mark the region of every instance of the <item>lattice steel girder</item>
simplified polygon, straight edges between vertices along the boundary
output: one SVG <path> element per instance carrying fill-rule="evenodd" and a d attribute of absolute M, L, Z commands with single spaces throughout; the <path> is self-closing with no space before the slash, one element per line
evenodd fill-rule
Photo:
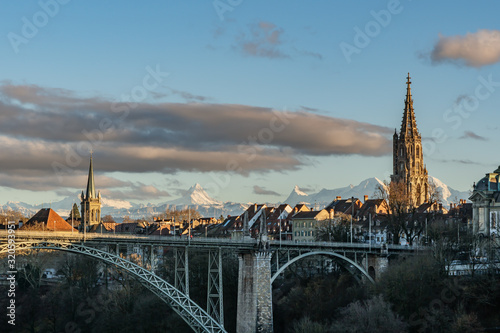
<path fill-rule="evenodd" d="M 175 288 L 167 282 L 148 270 L 116 255 L 80 244 L 52 241 L 32 241 L 28 242 L 20 242 L 16 243 L 16 252 L 29 249 L 38 249 L 61 250 L 87 255 L 117 266 L 125 270 L 138 279 L 139 282 L 158 296 L 165 302 L 171 306 L 174 311 L 178 313 L 195 332 L 226 332 L 223 326 L 213 318 L 186 295 Z M 0 254 L 8 251 L 8 244 L 0 244 Z"/>
<path fill-rule="evenodd" d="M 207 301 L 207 310 L 208 314 L 216 320 L 222 325 L 224 324 L 223 299 L 222 261 L 221 248 L 209 250 L 208 267 L 208 278 Z"/>
<path fill-rule="evenodd" d="M 188 253 L 189 255 L 188 247 L 183 247 L 174 249 L 175 261 L 175 287 L 188 296 L 189 296 L 189 260 Z"/>

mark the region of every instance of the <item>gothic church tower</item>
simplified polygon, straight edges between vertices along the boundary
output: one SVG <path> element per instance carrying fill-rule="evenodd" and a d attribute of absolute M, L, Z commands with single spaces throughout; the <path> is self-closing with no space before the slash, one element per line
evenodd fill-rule
<path fill-rule="evenodd" d="M 87 231 L 93 224 L 99 224 L 101 219 L 101 196 L 100 192 L 96 194 L 95 186 L 94 182 L 93 161 L 92 155 L 91 153 L 90 161 L 88 179 L 86 193 L 82 191 L 81 198 L 81 214 L 83 225 L 87 227 Z"/>
<path fill-rule="evenodd" d="M 397 182 L 403 182 L 410 198 L 412 206 L 418 206 L 428 201 L 429 197 L 428 173 L 423 161 L 423 156 L 421 140 L 421 136 L 417 128 L 413 106 L 413 100 L 411 94 L 411 85 L 410 76 L 408 72 L 407 83 L 407 89 L 403 118 L 399 136 L 395 130 L 393 138 L 393 174 L 390 181 Z"/>

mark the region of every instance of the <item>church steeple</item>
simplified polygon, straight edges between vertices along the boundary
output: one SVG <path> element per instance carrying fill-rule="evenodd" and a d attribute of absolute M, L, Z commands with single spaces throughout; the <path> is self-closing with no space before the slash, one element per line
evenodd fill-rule
<path fill-rule="evenodd" d="M 395 132 L 393 139 L 393 174 L 390 181 L 401 182 L 405 183 L 406 192 L 410 197 L 413 206 L 418 206 L 429 199 L 428 193 L 429 187 L 427 170 L 423 161 L 423 154 L 421 140 L 421 136 L 417 128 L 413 106 L 413 101 L 411 93 L 411 85 L 410 76 L 408 72 L 406 84 L 406 97 L 403 118 L 399 135 Z"/>
<path fill-rule="evenodd" d="M 89 168 L 87 184 L 85 195 L 82 190 L 81 201 L 81 207 L 82 225 L 80 226 L 80 230 L 87 229 L 85 230 L 90 230 L 91 226 L 99 223 L 101 215 L 101 197 L 100 192 L 96 193 L 94 180 L 93 159 L 92 152 L 91 152 Z"/>
<path fill-rule="evenodd" d="M 410 79 L 411 79 L 410 75 L 408 72 L 407 81 L 407 88 L 403 118 L 401 128 L 401 134 L 405 135 L 406 137 L 410 138 L 417 137 L 418 133 L 415 117 L 413 106 L 413 100 L 411 94 L 411 83 Z"/>
<path fill-rule="evenodd" d="M 89 169 L 88 178 L 86 192 L 86 198 L 88 199 L 92 199 L 96 198 L 95 191 L 94 177 L 93 166 L 93 159 L 92 154 L 91 152 Z"/>

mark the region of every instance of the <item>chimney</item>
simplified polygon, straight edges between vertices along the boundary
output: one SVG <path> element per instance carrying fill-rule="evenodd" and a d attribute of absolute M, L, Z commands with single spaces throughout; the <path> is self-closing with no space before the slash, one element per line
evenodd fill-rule
<path fill-rule="evenodd" d="M 341 196 L 337 196 L 336 199 L 337 200 L 341 200 Z"/>
<path fill-rule="evenodd" d="M 365 203 L 368 199 L 368 195 L 364 195 L 364 201 Z"/>

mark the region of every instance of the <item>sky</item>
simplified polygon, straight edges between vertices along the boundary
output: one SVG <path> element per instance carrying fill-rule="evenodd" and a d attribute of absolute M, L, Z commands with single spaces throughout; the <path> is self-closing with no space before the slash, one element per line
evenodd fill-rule
<path fill-rule="evenodd" d="M 216 200 L 240 202 L 278 202 L 284 200 L 296 184 L 307 193 L 355 184 L 371 176 L 388 181 L 392 172 L 392 134 L 400 129 L 406 90 L 406 77 L 410 72 L 417 125 L 422 136 L 424 159 L 429 173 L 456 190 L 469 191 L 473 183 L 499 166 L 500 119 L 497 111 L 500 105 L 500 3 L 493 1 L 328 1 L 263 0 L 149 1 L 91 1 L 45 0 L 3 2 L 0 24 L 0 51 L 3 66 L 0 75 L 0 204 L 15 201 L 39 204 L 62 199 L 84 189 L 92 150 L 97 189 L 108 199 L 144 203 L 161 203 L 180 196 L 197 182 Z"/>

